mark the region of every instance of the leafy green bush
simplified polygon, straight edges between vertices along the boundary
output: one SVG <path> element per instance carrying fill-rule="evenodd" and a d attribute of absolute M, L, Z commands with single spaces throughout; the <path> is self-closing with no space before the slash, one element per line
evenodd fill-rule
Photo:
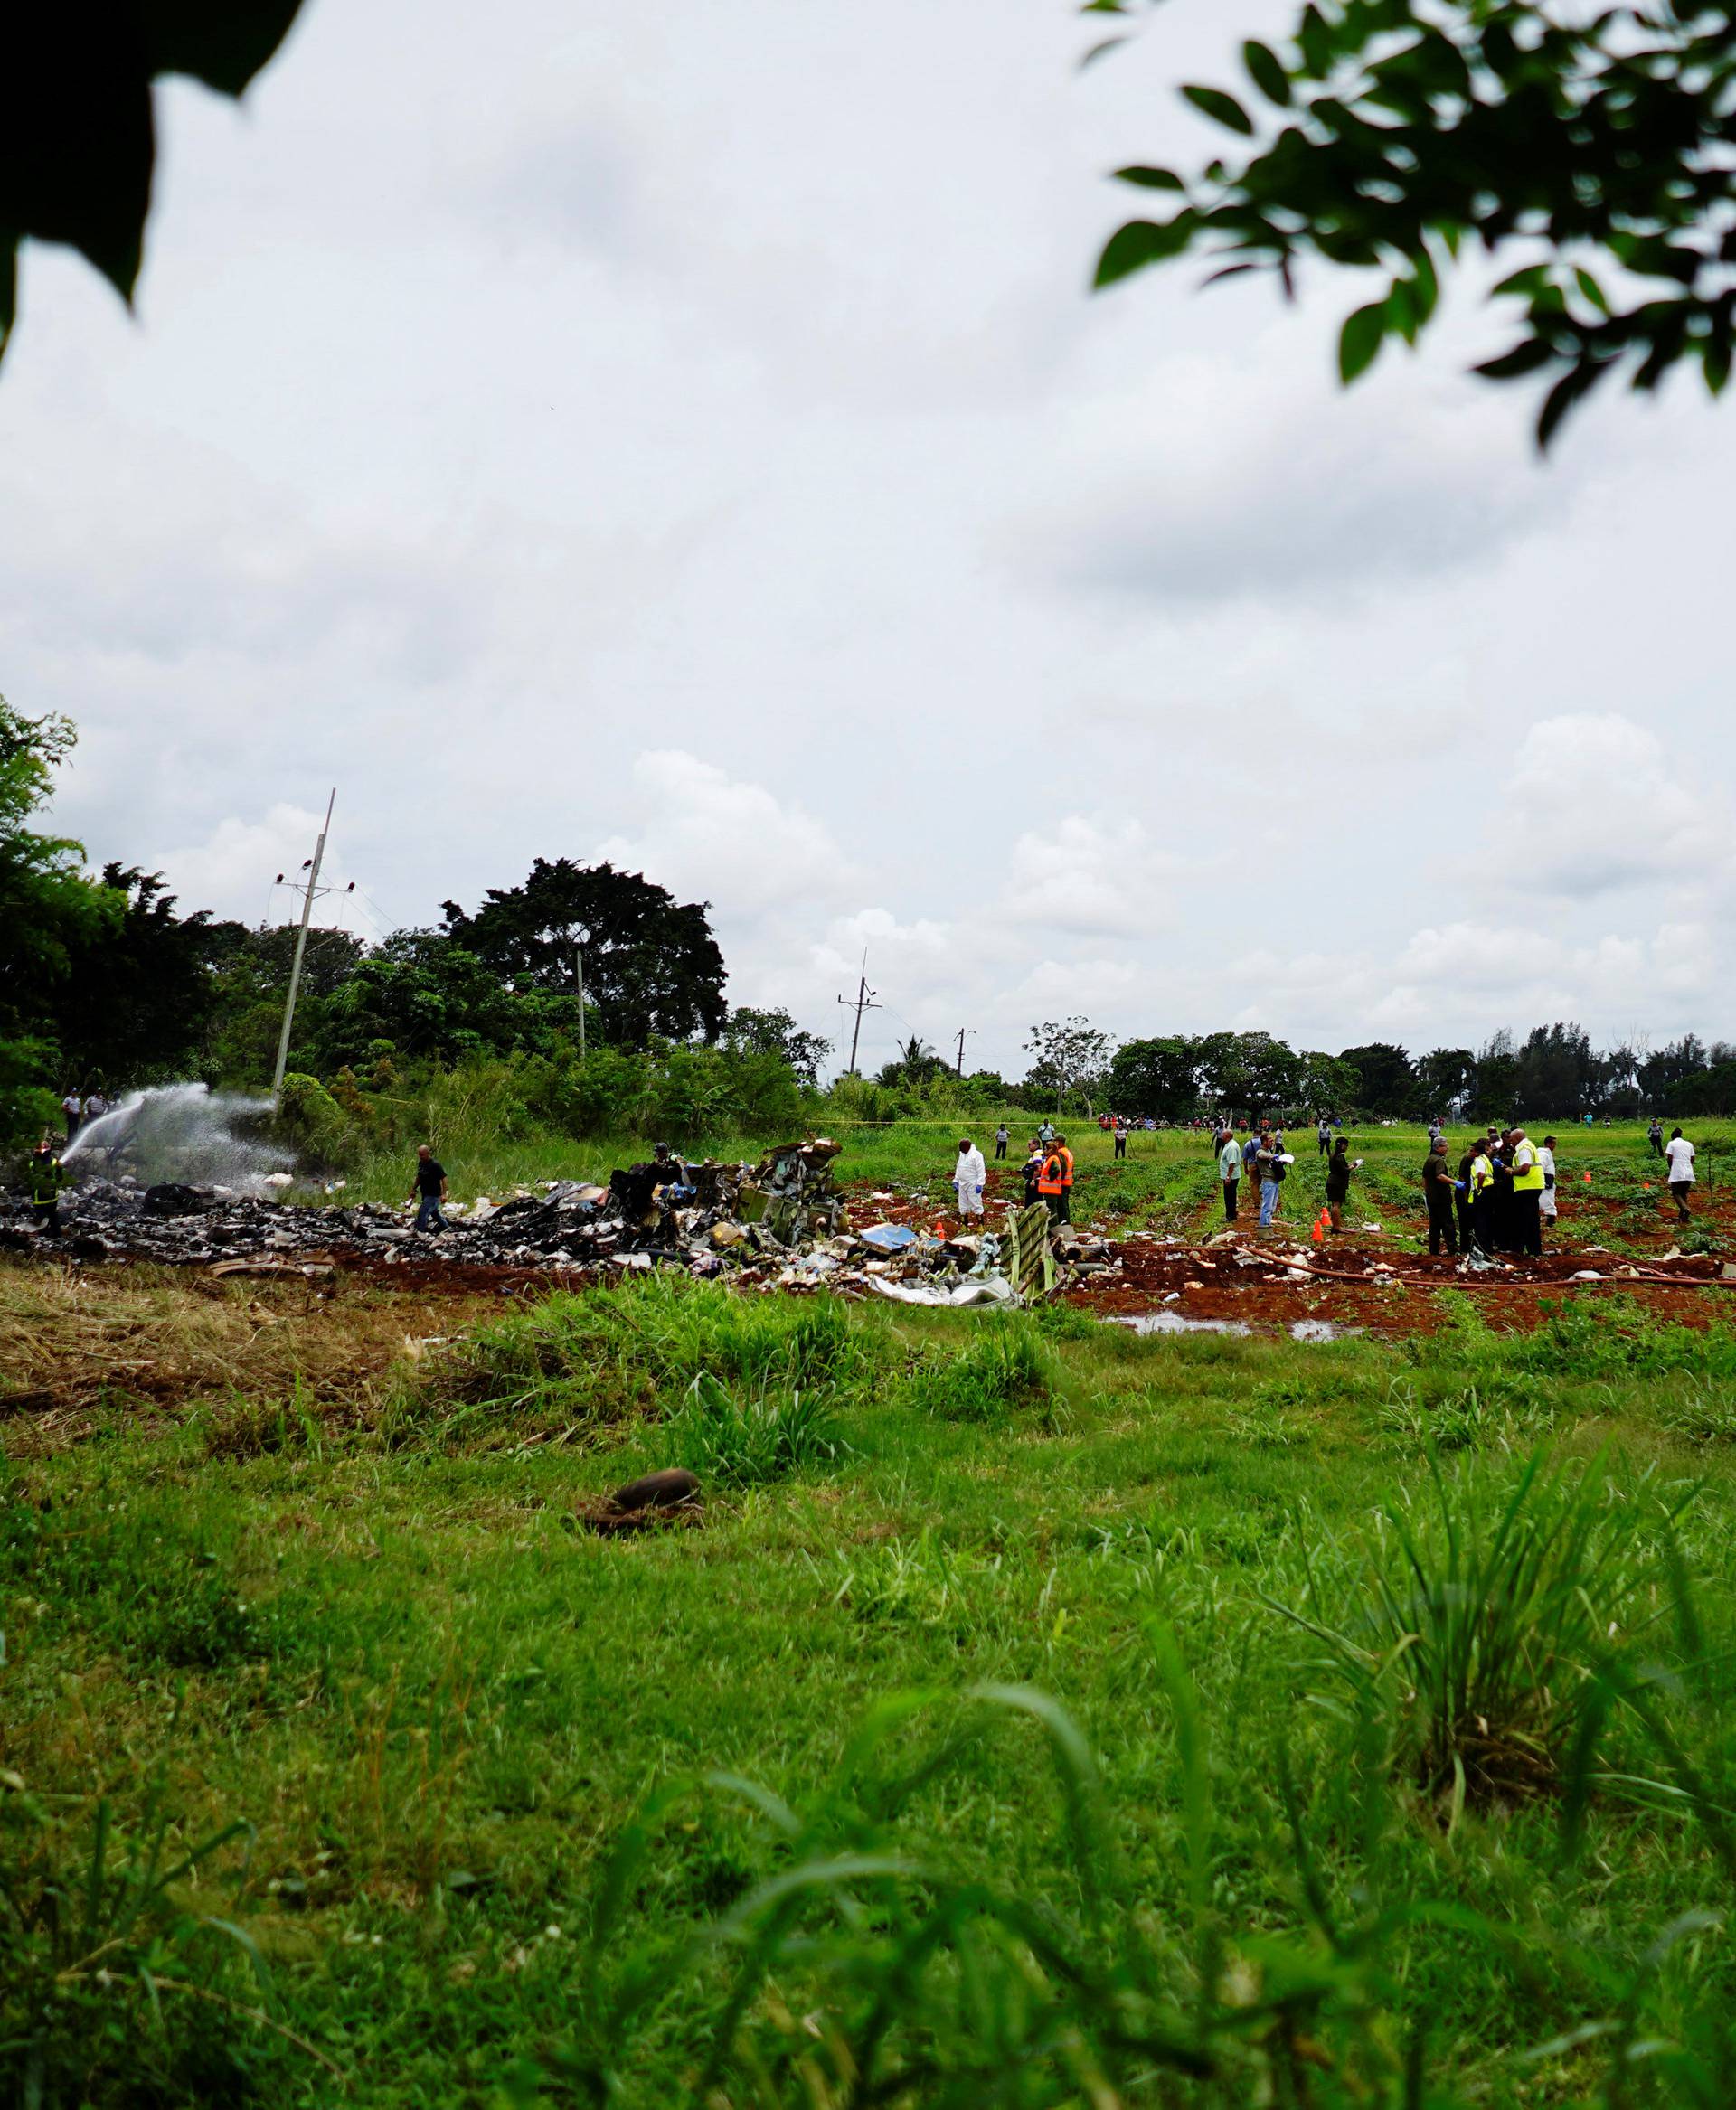
<path fill-rule="evenodd" d="M 278 1097 L 275 1123 L 278 1134 L 301 1155 L 325 1166 L 335 1164 L 349 1156 L 346 1147 L 354 1138 L 355 1131 L 338 1103 L 316 1077 L 291 1071 L 285 1075 Z"/>

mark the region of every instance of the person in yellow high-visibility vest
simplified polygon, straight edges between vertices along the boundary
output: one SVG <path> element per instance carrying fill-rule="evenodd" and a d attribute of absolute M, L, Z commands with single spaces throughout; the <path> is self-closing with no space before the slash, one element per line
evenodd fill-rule
<path fill-rule="evenodd" d="M 1495 1182 L 1494 1164 L 1486 1144 L 1479 1141 L 1471 1160 L 1468 1174 L 1468 1192 L 1473 1229 L 1473 1246 L 1487 1257 L 1494 1251 L 1494 1229 L 1493 1218 Z"/>
<path fill-rule="evenodd" d="M 1543 1250 L 1540 1210 L 1545 1175 L 1541 1155 L 1522 1127 L 1514 1127 L 1508 1136 L 1508 1159 L 1512 1178 L 1512 1205 L 1514 1249 L 1521 1254 L 1539 1258 Z"/>
<path fill-rule="evenodd" d="M 1055 1139 L 1055 1151 L 1062 1163 L 1062 1183 L 1061 1202 L 1059 1221 L 1071 1222 L 1071 1199 L 1074 1180 L 1074 1158 L 1064 1135 L 1058 1135 Z"/>

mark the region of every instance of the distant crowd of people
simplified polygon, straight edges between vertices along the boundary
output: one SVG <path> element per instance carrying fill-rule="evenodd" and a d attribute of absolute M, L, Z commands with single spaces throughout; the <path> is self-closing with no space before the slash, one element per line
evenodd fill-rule
<path fill-rule="evenodd" d="M 1455 1164 L 1440 1118 L 1430 1119 L 1421 1179 L 1430 1253 L 1541 1256 L 1544 1229 L 1558 1218 L 1556 1136 L 1550 1133 L 1535 1143 L 1523 1126 L 1492 1124 L 1465 1146 Z M 1217 1163 L 1225 1222 L 1239 1221 L 1244 1189 L 1258 1186 L 1258 1226 L 1268 1229 L 1278 1220 L 1285 1183 L 1297 1162 L 1281 1126 L 1269 1123 L 1254 1125 L 1225 1116 L 1210 1124 L 1210 1144 Z M 1043 1202 L 1056 1223 L 1070 1221 L 1076 1162 L 1064 1136 L 1045 1118 L 1029 1142 L 1023 1165 L 1024 1203 Z M 1315 1122 L 1316 1148 L 1326 1168 L 1324 1229 L 1341 1233 L 1353 1178 L 1363 1168 L 1335 1116 L 1321 1114 Z M 1668 1186 L 1681 1221 L 1688 1221 L 1695 1147 L 1675 1128 L 1666 1143 L 1660 1121 L 1647 1131 L 1649 1148 L 1668 1162 Z M 960 1140 L 952 1179 L 961 1220 L 983 1219 L 987 1165 L 982 1151 L 967 1137 Z M 1125 1158 L 1129 1130 L 1159 1125 L 1109 1116 L 1098 1124 L 1113 1134 L 1115 1158 Z M 1007 1161 L 1012 1134 L 1003 1120 L 994 1133 L 994 1160 Z"/>

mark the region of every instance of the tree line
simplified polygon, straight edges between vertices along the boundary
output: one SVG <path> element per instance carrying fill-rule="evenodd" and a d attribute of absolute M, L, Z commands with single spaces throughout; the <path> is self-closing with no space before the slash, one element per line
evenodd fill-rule
<path fill-rule="evenodd" d="M 486 892 L 473 912 L 448 900 L 433 927 L 396 931 L 373 947 L 337 928 L 309 931 L 289 1052 L 292 1102 L 304 1126 L 318 1126 L 325 1095 L 362 1112 L 363 1099 L 426 1072 L 486 1060 L 513 1064 L 536 1115 L 570 1128 L 797 1121 L 830 1047 L 781 1010 L 729 1004 L 724 962 L 703 903 L 684 903 L 640 874 L 538 858 L 521 885 Z M 54 1115 L 61 1093 L 192 1078 L 245 1089 L 271 1079 L 297 933 L 182 912 L 161 875 L 116 862 L 90 874 L 80 845 L 41 826 L 55 772 L 74 746 L 74 728 L 60 716 L 29 719 L 0 699 L 0 1142 L 15 1143 Z"/>
<path fill-rule="evenodd" d="M 1628 1116 L 1666 1109 L 1681 1115 L 1725 1115 L 1736 1109 L 1736 1045 L 1703 1042 L 1692 1033 L 1653 1052 L 1620 1046 L 1597 1051 L 1579 1023 L 1559 1022 L 1533 1028 L 1522 1038 L 1502 1030 L 1478 1049 L 1439 1047 L 1414 1058 L 1400 1044 L 1375 1042 L 1348 1048 L 1335 1055 L 1295 1050 L 1260 1031 L 1131 1040 L 1118 1050 L 1106 1068 L 1100 1088 L 1118 1109 L 1177 1119 L 1222 1107 L 1244 1112 L 1316 1110 L 1424 1120 L 1431 1116 L 1561 1117 L 1590 1114 Z"/>
<path fill-rule="evenodd" d="M 1415 1057 L 1390 1042 L 1302 1052 L 1264 1031 L 1143 1037 L 1122 1043 L 1079 1016 L 1032 1026 L 1025 1076 L 959 1072 L 916 1035 L 871 1079 L 843 1078 L 819 1098 L 830 1043 L 780 1009 L 732 1006 L 707 903 L 682 901 L 640 874 L 539 857 L 521 884 L 488 890 L 472 910 L 448 900 L 434 926 L 397 931 L 372 947 L 339 928 L 310 932 L 290 1050 L 294 1103 L 311 1124 L 345 1104 L 356 1117 L 403 1080 L 480 1061 L 515 1066 L 512 1103 L 570 1133 L 778 1126 L 805 1118 L 874 1121 L 1024 1107 L 1185 1119 L 1202 1112 L 1333 1110 L 1366 1116 L 1728 1113 L 1736 1108 L 1736 1048 L 1688 1037 L 1656 1052 L 1594 1049 L 1580 1026 L 1561 1022 Z M 115 862 L 89 873 L 80 846 L 42 827 L 54 775 L 76 738 L 63 718 L 28 719 L 0 699 L 0 1143 L 14 1143 L 53 1115 L 61 1092 L 192 1078 L 246 1088 L 271 1079 L 297 933 L 182 912 L 161 875 Z"/>

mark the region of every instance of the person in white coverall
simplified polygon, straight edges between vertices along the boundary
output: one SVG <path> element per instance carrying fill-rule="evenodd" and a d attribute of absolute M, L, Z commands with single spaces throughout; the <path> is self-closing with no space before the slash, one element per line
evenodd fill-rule
<path fill-rule="evenodd" d="M 961 1218 L 982 1217 L 984 1212 L 983 1198 L 986 1170 L 984 1155 L 969 1139 L 961 1139 L 952 1181 L 958 1197 L 958 1209 Z"/>

